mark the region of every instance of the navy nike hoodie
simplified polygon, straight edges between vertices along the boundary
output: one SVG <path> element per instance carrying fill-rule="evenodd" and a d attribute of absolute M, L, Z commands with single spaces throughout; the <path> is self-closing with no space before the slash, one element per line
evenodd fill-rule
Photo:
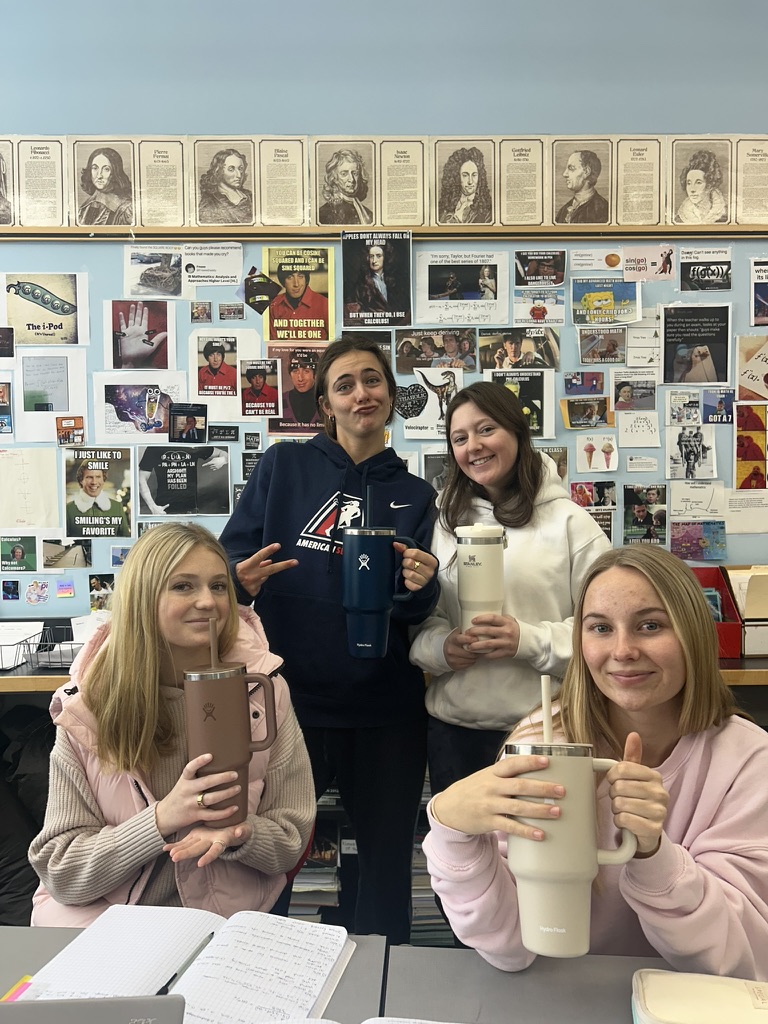
<path fill-rule="evenodd" d="M 393 527 L 398 534 L 413 538 L 421 550 L 429 550 L 435 518 L 434 490 L 427 482 L 409 473 L 396 452 L 389 448 L 356 465 L 341 446 L 322 433 L 303 443 L 284 442 L 270 446 L 255 468 L 220 539 L 227 552 L 240 602 L 249 605 L 253 599 L 237 583 L 234 566 L 271 542 L 282 545 L 274 560 L 298 559 L 299 565 L 269 577 L 254 602 L 273 651 L 284 659 L 284 672 L 301 725 L 309 727 L 375 727 L 403 721 L 403 715 L 424 715 L 424 683 L 422 671 L 409 663 L 408 626 L 424 621 L 434 609 L 440 592 L 436 576 L 409 600 L 395 603 L 392 613 L 387 654 L 383 659 L 354 659 L 348 652 L 345 612 L 342 606 L 341 558 L 344 527 Z M 366 489 L 370 497 L 371 509 L 365 510 Z"/>

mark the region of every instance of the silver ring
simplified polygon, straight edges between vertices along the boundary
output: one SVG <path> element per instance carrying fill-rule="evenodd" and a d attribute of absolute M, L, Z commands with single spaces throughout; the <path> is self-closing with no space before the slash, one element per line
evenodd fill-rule
<path fill-rule="evenodd" d="M 202 792 L 197 795 L 197 804 L 199 808 L 204 809 L 205 807 L 204 798 L 205 794 Z"/>
<path fill-rule="evenodd" d="M 212 844 L 213 845 L 217 844 L 221 846 L 222 847 L 222 851 L 226 850 L 227 846 L 226 845 L 223 841 L 219 840 L 214 840 Z"/>

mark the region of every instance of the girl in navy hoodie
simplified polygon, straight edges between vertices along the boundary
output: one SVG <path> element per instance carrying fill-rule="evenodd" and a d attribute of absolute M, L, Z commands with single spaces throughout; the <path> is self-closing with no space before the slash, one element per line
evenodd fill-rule
<path fill-rule="evenodd" d="M 229 556 L 240 602 L 256 604 L 272 647 L 285 659 L 285 672 L 310 756 L 318 798 L 335 781 L 357 839 L 359 880 L 354 929 L 359 934 L 380 933 L 396 944 L 410 941 L 411 860 L 414 830 L 425 774 L 426 744 L 423 673 L 409 662 L 408 626 L 423 622 L 438 602 L 437 559 L 428 551 L 435 517 L 433 487 L 410 473 L 393 449 L 385 447 L 385 428 L 393 416 L 396 385 L 388 360 L 371 339 L 348 336 L 326 347 L 316 373 L 316 397 L 326 430 L 303 444 L 285 443 L 269 447 L 251 476 L 221 539 Z M 382 659 L 358 659 L 349 655 L 341 583 L 341 559 L 344 527 L 391 527 L 416 541 L 417 547 L 394 543 L 402 558 L 401 589 L 412 592 L 411 600 L 394 603 L 387 651 Z"/>

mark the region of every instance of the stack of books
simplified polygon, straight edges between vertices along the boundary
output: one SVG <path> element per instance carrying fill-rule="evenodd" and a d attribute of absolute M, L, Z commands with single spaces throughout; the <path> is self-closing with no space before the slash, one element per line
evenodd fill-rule
<path fill-rule="evenodd" d="M 291 915 L 306 917 L 308 909 L 326 906 L 337 906 L 339 901 L 340 833 L 339 822 L 330 820 L 318 819 L 309 855 L 304 865 L 294 880 L 291 904 Z"/>

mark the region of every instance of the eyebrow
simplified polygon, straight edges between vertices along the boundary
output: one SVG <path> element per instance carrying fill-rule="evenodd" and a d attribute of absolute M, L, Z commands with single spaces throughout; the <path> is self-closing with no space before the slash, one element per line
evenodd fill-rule
<path fill-rule="evenodd" d="M 191 573 L 174 573 L 169 577 L 169 581 L 185 579 L 193 579 L 195 580 L 200 578 L 199 574 Z M 225 572 L 211 576 L 211 579 L 226 579 L 229 574 Z"/>
<path fill-rule="evenodd" d="M 649 614 L 661 614 L 668 615 L 666 609 L 661 606 L 651 606 L 646 608 L 638 609 L 634 614 L 638 616 L 641 616 Z M 610 618 L 610 613 L 605 613 L 597 611 L 593 611 L 582 614 L 582 621 L 591 618 Z"/>
<path fill-rule="evenodd" d="M 350 372 L 342 375 L 334 380 L 333 384 L 335 386 L 348 379 L 354 379 L 354 374 Z M 363 368 L 360 372 L 363 374 L 372 372 L 381 373 L 381 369 L 372 366 Z"/>

